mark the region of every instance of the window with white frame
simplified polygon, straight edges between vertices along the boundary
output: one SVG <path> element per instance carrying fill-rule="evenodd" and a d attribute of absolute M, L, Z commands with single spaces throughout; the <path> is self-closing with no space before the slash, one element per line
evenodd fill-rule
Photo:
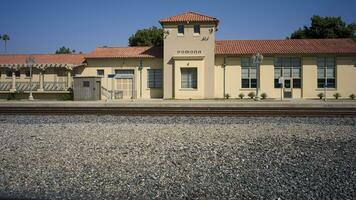
<path fill-rule="evenodd" d="M 199 35 L 200 33 L 200 25 L 199 24 L 195 24 L 194 27 L 194 34 Z"/>
<path fill-rule="evenodd" d="M 197 87 L 197 68 L 181 68 L 181 88 L 188 89 L 196 89 Z"/>
<path fill-rule="evenodd" d="M 290 79 L 291 81 L 292 88 L 301 88 L 301 58 L 299 57 L 276 57 L 274 60 L 274 82 L 275 88 L 281 88 L 282 86 L 283 85 L 279 83 L 279 78 L 283 77 L 285 79 Z"/>
<path fill-rule="evenodd" d="M 162 70 L 160 69 L 148 69 L 148 87 L 151 88 L 162 88 L 163 82 Z"/>
<path fill-rule="evenodd" d="M 325 88 L 323 87 L 330 88 L 336 88 L 336 71 L 335 58 L 333 57 L 318 57 L 317 60 L 317 84 L 318 88 Z"/>
<path fill-rule="evenodd" d="M 178 25 L 178 34 L 180 35 L 184 35 L 184 25 Z"/>
<path fill-rule="evenodd" d="M 256 88 L 257 86 L 257 70 L 256 66 L 253 65 L 252 58 L 247 57 L 243 57 L 242 59 L 241 57 L 241 84 L 242 88 Z"/>
<path fill-rule="evenodd" d="M 97 72 L 97 76 L 104 77 L 104 70 L 102 69 L 98 69 Z"/>

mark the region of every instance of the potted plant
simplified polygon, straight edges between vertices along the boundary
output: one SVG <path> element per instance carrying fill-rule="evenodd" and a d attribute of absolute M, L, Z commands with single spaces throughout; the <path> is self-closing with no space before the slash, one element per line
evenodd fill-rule
<path fill-rule="evenodd" d="M 336 93 L 332 95 L 336 98 L 334 99 L 338 99 L 342 96 L 341 95 L 340 93 Z"/>
<path fill-rule="evenodd" d="M 266 93 L 262 93 L 261 96 L 262 99 L 266 99 L 268 95 Z"/>
<path fill-rule="evenodd" d="M 240 99 L 242 99 L 246 96 L 242 93 L 241 93 L 238 95 Z"/>
<path fill-rule="evenodd" d="M 231 97 L 230 94 L 226 93 L 228 94 L 225 94 L 225 99 L 229 99 Z"/>
<path fill-rule="evenodd" d="M 247 95 L 252 99 L 256 96 L 255 92 L 251 92 Z"/>
<path fill-rule="evenodd" d="M 324 97 L 324 93 L 320 93 L 316 96 L 318 96 L 320 100 Z"/>
<path fill-rule="evenodd" d="M 350 99 L 354 100 L 355 98 L 355 94 L 352 94 L 348 97 L 350 97 Z"/>

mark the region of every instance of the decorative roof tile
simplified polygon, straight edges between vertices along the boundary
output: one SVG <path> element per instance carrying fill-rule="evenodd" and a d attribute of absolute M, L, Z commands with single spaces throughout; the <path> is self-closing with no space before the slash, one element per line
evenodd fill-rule
<path fill-rule="evenodd" d="M 161 47 L 150 47 L 147 46 L 143 47 L 100 47 L 96 49 L 87 55 L 86 58 L 162 58 L 163 56 L 163 48 Z"/>
<path fill-rule="evenodd" d="M 31 56 L 34 57 L 36 65 L 37 64 L 68 64 L 79 65 L 83 63 L 84 61 L 85 54 L 0 54 L 0 64 L 26 64 L 26 59 Z"/>
<path fill-rule="evenodd" d="M 287 54 L 301 54 L 305 55 L 310 54 L 356 54 L 356 44 L 353 40 L 349 39 L 288 39 L 284 40 L 228 40 L 216 41 L 215 50 L 215 55 L 249 55 L 259 53 L 266 55 Z"/>
<path fill-rule="evenodd" d="M 194 12 L 185 12 L 187 13 L 178 14 L 178 15 L 165 18 L 164 18 L 159 21 L 161 24 L 168 23 L 177 23 L 182 22 L 180 23 L 191 22 L 212 22 L 216 24 L 216 26 L 219 22 L 219 20 L 217 18 L 208 16 Z"/>

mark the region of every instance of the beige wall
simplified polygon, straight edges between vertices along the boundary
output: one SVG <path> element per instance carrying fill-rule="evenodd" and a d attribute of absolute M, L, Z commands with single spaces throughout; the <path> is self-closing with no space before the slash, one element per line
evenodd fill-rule
<path fill-rule="evenodd" d="M 178 85 L 174 83 L 173 73 L 174 63 L 173 57 L 181 57 L 192 56 L 200 56 L 204 57 L 202 62 L 204 70 L 200 70 L 203 74 L 204 78 L 204 82 L 202 85 L 202 91 L 179 91 L 179 97 L 193 95 L 191 98 L 213 98 L 215 93 L 214 92 L 214 68 L 215 46 L 215 24 L 201 24 L 200 35 L 194 35 L 193 24 L 185 24 L 185 31 L 184 35 L 178 35 L 177 24 L 171 24 L 169 25 L 163 25 L 163 28 L 166 33 L 164 40 L 164 60 L 163 58 L 164 66 L 164 98 L 168 99 L 170 98 L 174 98 L 174 92 L 178 88 L 172 88 Z M 200 53 L 178 53 L 178 51 L 187 51 L 185 50 L 192 51 L 202 52 Z M 185 60 L 189 62 L 189 59 Z"/>
<path fill-rule="evenodd" d="M 44 71 L 44 81 L 47 82 L 67 82 L 67 70 L 63 68 L 49 68 Z M 26 76 L 26 71 L 30 69 L 27 68 L 20 68 L 20 77 L 16 77 L 16 81 L 21 82 L 29 82 L 30 78 Z M 7 77 L 6 74 L 6 70 L 9 68 L 0 68 L 1 73 L 0 78 L 0 82 L 10 82 L 12 81 L 12 77 Z M 39 70 L 35 68 L 33 68 L 33 77 L 32 81 L 37 82 L 39 82 Z"/>
<path fill-rule="evenodd" d="M 353 62 L 354 57 L 350 56 L 336 56 L 336 67 L 337 71 L 336 74 L 337 84 L 336 89 L 328 89 L 327 95 L 330 99 L 334 93 L 338 92 L 347 99 L 350 94 L 356 94 L 356 68 Z M 302 89 L 294 88 L 292 90 L 293 98 L 317 98 L 317 94 L 324 91 L 324 89 L 317 89 L 317 69 L 316 56 L 306 56 L 302 58 Z M 245 99 L 250 91 L 255 93 L 256 89 L 249 89 L 241 88 L 241 57 L 236 57 L 226 56 L 225 60 L 226 64 L 225 73 L 225 93 L 229 94 L 233 98 L 237 98 L 240 93 L 245 94 Z M 259 94 L 266 93 L 269 98 L 281 99 L 281 89 L 277 88 L 274 88 L 274 57 L 265 57 L 261 65 L 260 72 L 260 87 Z M 224 84 L 224 70 L 223 66 L 224 60 L 224 56 L 216 56 L 215 61 L 215 98 L 223 98 Z"/>
<path fill-rule="evenodd" d="M 140 63 L 140 59 L 135 58 L 127 59 L 87 59 L 87 66 L 78 70 L 78 74 L 86 76 L 97 76 L 97 70 L 100 69 L 104 70 L 104 76 L 102 79 L 102 87 L 103 87 L 109 90 L 116 89 L 116 79 L 108 79 L 108 74 L 114 74 L 116 70 L 134 70 L 134 89 L 136 94 L 136 98 L 141 98 L 145 99 L 154 98 L 163 98 L 163 88 L 156 88 L 152 89 L 148 87 L 148 69 L 162 69 L 162 59 L 142 59 L 142 67 L 143 65 L 142 74 L 142 81 L 140 81 L 140 73 L 139 69 Z M 102 100 L 106 98 L 105 96 L 102 96 Z M 142 96 L 140 95 L 142 91 Z"/>

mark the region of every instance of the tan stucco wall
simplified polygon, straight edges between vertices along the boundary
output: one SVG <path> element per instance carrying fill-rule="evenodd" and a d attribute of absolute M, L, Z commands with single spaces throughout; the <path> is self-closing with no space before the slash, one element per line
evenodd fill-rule
<path fill-rule="evenodd" d="M 176 99 L 190 99 L 188 98 L 197 99 L 203 99 L 204 97 L 204 88 L 206 87 L 205 83 L 204 68 L 204 64 L 202 60 L 178 60 L 180 61 L 175 61 L 174 68 L 175 79 L 174 81 L 175 89 L 174 93 Z M 195 89 L 191 89 L 181 88 L 181 68 L 197 68 L 197 88 Z"/>
<path fill-rule="evenodd" d="M 108 78 L 108 74 L 114 74 L 116 70 L 134 70 L 134 87 L 136 98 L 148 99 L 151 98 L 163 98 L 163 88 L 153 88 L 155 89 L 148 88 L 148 69 L 162 69 L 162 59 L 142 59 L 142 67 L 143 65 L 142 74 L 142 82 L 140 82 L 140 73 L 139 69 L 140 63 L 140 59 L 136 58 L 129 59 L 88 59 L 87 61 L 88 65 L 84 68 L 78 70 L 78 74 L 86 76 L 97 76 L 97 70 L 100 69 L 104 70 L 104 76 L 102 79 L 102 87 L 103 87 L 109 90 L 116 89 L 116 84 L 115 79 Z M 105 96 L 102 96 L 102 100 L 106 98 Z M 140 88 L 140 83 L 143 85 Z M 141 95 L 141 90 L 142 92 L 142 98 Z"/>
<path fill-rule="evenodd" d="M 178 88 L 174 89 L 172 88 L 178 85 L 174 84 L 173 71 L 174 65 L 173 56 L 202 56 L 204 57 L 203 61 L 204 71 L 199 71 L 204 73 L 204 82 L 202 90 L 205 90 L 199 94 L 205 95 L 201 98 L 214 98 L 214 77 L 214 68 L 215 46 L 215 24 L 201 24 L 200 35 L 194 35 L 193 32 L 194 32 L 193 28 L 194 24 L 185 24 L 185 31 L 184 36 L 178 36 L 177 24 L 172 25 L 163 25 L 164 31 L 168 33 L 164 40 L 164 60 L 163 58 L 164 66 L 164 98 L 168 99 L 170 98 L 174 98 L 174 91 Z M 184 50 L 193 51 L 201 51 L 201 53 L 189 54 L 191 53 L 183 54 L 178 54 L 177 50 L 178 51 L 186 51 Z M 182 91 L 178 94 L 185 96 L 189 95 L 191 91 Z M 195 97 L 190 98 L 200 97 L 198 94 L 194 94 Z M 183 95 L 184 92 L 187 95 Z"/>

